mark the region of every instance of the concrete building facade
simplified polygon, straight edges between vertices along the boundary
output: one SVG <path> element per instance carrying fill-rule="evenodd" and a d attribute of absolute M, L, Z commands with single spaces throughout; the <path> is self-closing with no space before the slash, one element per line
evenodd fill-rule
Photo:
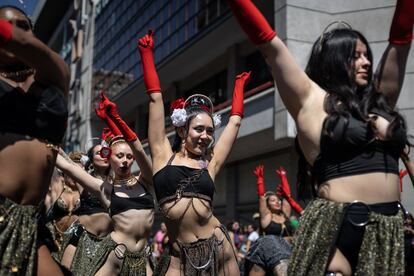
<path fill-rule="evenodd" d="M 148 1 L 126 0 L 78 0 L 84 32 L 82 57 L 71 61 L 72 73 L 70 108 L 71 114 L 66 142 L 69 149 L 80 149 L 91 136 L 99 136 L 103 125 L 93 112 L 99 92 L 104 89 L 111 99 L 117 103 L 120 114 L 142 139 L 147 150 L 148 106 L 136 42 L 151 28 L 155 31 L 155 60 L 163 91 L 167 114 L 169 114 L 169 104 L 178 97 L 185 97 L 195 92 L 210 95 L 225 124 L 229 113 L 235 75 L 250 69 L 253 77 L 245 95 L 245 116 L 236 142 L 226 165 L 216 179 L 216 192 L 214 202 L 214 213 L 225 221 L 232 219 L 249 221 L 253 212 L 257 211 L 256 179 L 252 172 L 259 163 L 265 165 L 265 182 L 267 190 L 274 190 L 279 182 L 274 170 L 280 166 L 286 167 L 291 187 L 296 183 L 297 157 L 293 146 L 296 133 L 293 119 L 289 115 L 272 83 L 267 67 L 261 56 L 244 34 L 231 15 L 224 0 L 156 0 Z M 395 1 L 385 0 L 348 1 L 334 0 L 275 0 L 271 1 L 254 1 L 284 41 L 300 66 L 305 67 L 313 43 L 328 24 L 336 20 L 345 20 L 366 36 L 373 50 L 375 68 L 387 44 L 388 32 L 394 10 Z M 414 84 L 414 61 L 412 52 L 406 70 L 406 76 L 398 107 L 407 120 L 410 134 L 414 133 L 414 97 L 410 91 Z M 414 211 L 413 190 L 410 180 L 405 178 L 402 199 L 408 210 Z M 174 134 L 166 117 L 167 127 L 171 138 Z M 220 135 L 222 128 L 217 130 L 216 137 Z"/>

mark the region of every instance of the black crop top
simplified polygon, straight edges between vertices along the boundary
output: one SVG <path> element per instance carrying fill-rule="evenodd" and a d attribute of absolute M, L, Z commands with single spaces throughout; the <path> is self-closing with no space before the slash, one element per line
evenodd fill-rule
<path fill-rule="evenodd" d="M 145 194 L 141 196 L 133 198 L 120 197 L 116 195 L 113 187 L 111 194 L 110 215 L 111 217 L 125 211 L 133 209 L 137 210 L 148 209 L 154 209 L 154 201 L 152 196 L 147 190 L 144 185 L 140 184 L 144 188 Z"/>
<path fill-rule="evenodd" d="M 207 169 L 199 169 L 176 165 L 171 165 L 173 159 L 175 156 L 174 154 L 165 167 L 160 170 L 153 176 L 153 180 L 156 196 L 159 203 L 161 205 L 166 202 L 182 197 L 191 197 L 202 198 L 212 203 L 215 190 L 214 183 L 209 174 Z"/>
<path fill-rule="evenodd" d="M 322 183 L 335 178 L 373 172 L 381 172 L 399 174 L 399 157 L 406 144 L 406 134 L 404 130 L 401 126 L 393 130 L 394 135 L 388 140 L 378 140 L 373 132 L 369 122 L 362 121 L 352 117 L 347 120 L 341 116 L 333 130 L 335 140 L 326 134 L 321 134 L 320 148 L 320 152 L 315 161 L 313 167 L 313 174 L 318 184 Z M 374 109 L 370 112 L 379 115 L 390 121 L 394 119 L 388 114 L 378 109 Z"/>
<path fill-rule="evenodd" d="M 271 221 L 267 227 L 263 230 L 266 235 L 272 235 L 285 237 L 288 236 L 293 236 L 294 229 L 292 225 L 289 221 L 286 221 L 283 223 L 285 227 L 282 227 L 282 224 L 274 221 Z"/>
<path fill-rule="evenodd" d="M 78 211 L 78 215 L 90 215 L 98 213 L 107 213 L 106 208 L 103 207 L 101 202 L 98 197 L 97 197 L 89 192 L 85 189 L 84 189 L 80 195 L 80 199 L 81 205 Z"/>
<path fill-rule="evenodd" d="M 66 128 L 68 114 L 67 105 L 62 92 L 57 88 L 53 86 L 41 86 L 36 82 L 26 93 L 17 88 L 11 86 L 5 82 L 0 80 L 0 131 L 21 134 L 45 140 L 58 145 L 62 141 Z M 37 95 L 38 93 L 33 91 L 34 85 L 38 87 L 42 87 L 43 91 Z"/>

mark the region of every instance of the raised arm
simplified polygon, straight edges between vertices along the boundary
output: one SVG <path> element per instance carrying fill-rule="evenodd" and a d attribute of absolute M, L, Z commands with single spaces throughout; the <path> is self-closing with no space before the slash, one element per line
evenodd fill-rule
<path fill-rule="evenodd" d="M 72 178 L 90 192 L 98 196 L 105 205 L 107 207 L 109 207 L 109 201 L 106 195 L 110 194 L 110 190 L 105 183 L 108 183 L 92 176 L 79 166 L 71 161 L 68 157 L 64 158 L 65 154 L 61 149 L 57 157 L 56 163 L 56 167 L 63 171 L 67 175 Z"/>
<path fill-rule="evenodd" d="M 21 60 L 35 70 L 35 79 L 39 82 L 45 85 L 53 85 L 59 88 L 64 94 L 66 96 L 68 92 L 70 75 L 68 67 L 61 57 L 42 42 L 36 38 L 30 30 L 26 31 L 21 28 L 15 26 L 9 21 L 1 19 L 0 22 L 0 47 L 12 53 Z"/>
<path fill-rule="evenodd" d="M 153 166 L 153 171 L 155 172 L 162 168 L 173 153 L 168 139 L 165 132 L 165 118 L 164 107 L 160 84 L 157 72 L 155 67 L 153 54 L 154 44 L 153 33 L 151 29 L 147 35 L 139 39 L 137 47 L 138 47 L 140 53 L 146 90 L 149 97 L 149 121 L 148 134 L 149 144 L 151 151 Z"/>
<path fill-rule="evenodd" d="M 108 125 L 112 132 L 116 131 L 118 129 L 124 138 L 131 148 L 135 157 L 141 172 L 140 177 L 148 184 L 152 184 L 152 169 L 151 162 L 149 158 L 145 152 L 141 143 L 136 134 L 126 123 L 120 116 L 117 110 L 116 103 L 111 102 L 102 92 L 101 97 L 100 109 L 103 108 L 109 120 L 113 122 L 115 129 L 111 129 L 111 125 Z"/>
<path fill-rule="evenodd" d="M 376 72 L 375 78 L 377 89 L 385 95 L 389 103 L 393 107 L 396 105 L 403 83 L 405 75 L 405 69 L 413 35 L 414 13 L 414 1 L 410 0 L 398 0 L 391 26 L 389 37 L 389 44 L 382 57 Z"/>
<path fill-rule="evenodd" d="M 414 164 L 410 159 L 407 153 L 403 152 L 405 153 L 401 154 L 401 158 L 406 168 L 406 174 L 407 172 L 409 176 L 413 186 L 414 186 Z"/>
<path fill-rule="evenodd" d="M 310 93 L 314 90 L 323 91 L 314 83 L 313 83 L 295 61 L 285 45 L 276 35 L 276 33 L 268 23 L 264 17 L 256 7 L 250 0 L 227 0 L 232 11 L 237 20 L 251 41 L 258 46 L 259 50 L 261 51 L 272 70 L 272 74 L 282 99 L 292 117 L 296 120 L 299 112 L 310 100 L 311 103 L 311 96 L 315 93 Z"/>
<path fill-rule="evenodd" d="M 281 185 L 277 188 L 278 192 L 278 195 L 284 197 L 295 211 L 299 214 L 302 214 L 303 210 L 301 206 L 293 199 L 288 181 L 286 175 L 286 170 L 282 167 L 280 167 L 276 172 L 278 176 L 279 176 L 281 181 Z"/>
<path fill-rule="evenodd" d="M 270 223 L 272 219 L 272 214 L 267 205 L 266 199 L 264 195 L 265 195 L 264 180 L 264 166 L 262 165 L 258 165 L 253 172 L 256 175 L 257 179 L 257 192 L 259 199 L 260 224 L 263 229 L 267 227 Z"/>
<path fill-rule="evenodd" d="M 214 176 L 218 173 L 224 164 L 228 156 L 237 137 L 238 132 L 240 127 L 241 121 L 244 115 L 244 90 L 245 84 L 249 81 L 250 77 L 250 72 L 244 72 L 236 77 L 236 79 L 233 93 L 232 108 L 230 114 L 229 120 L 216 145 L 214 148 L 214 153 L 209 165 L 208 169 L 211 175 Z"/>

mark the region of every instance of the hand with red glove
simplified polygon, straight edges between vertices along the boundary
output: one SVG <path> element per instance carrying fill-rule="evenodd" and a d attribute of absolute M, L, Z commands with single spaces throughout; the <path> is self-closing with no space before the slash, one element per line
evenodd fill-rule
<path fill-rule="evenodd" d="M 116 104 L 112 102 L 105 96 L 103 92 L 101 94 L 101 100 L 100 107 L 104 109 L 107 116 L 110 120 L 112 120 L 123 136 L 126 141 L 129 142 L 135 141 L 138 138 L 134 131 L 124 122 L 118 113 Z M 112 129 L 111 130 L 115 133 Z"/>
<path fill-rule="evenodd" d="M 102 140 L 103 140 L 108 143 L 115 135 L 114 135 L 109 127 L 106 127 L 102 129 L 101 136 Z"/>
<path fill-rule="evenodd" d="M 404 177 L 408 174 L 408 171 L 403 169 L 401 169 L 399 173 L 399 178 L 400 188 L 400 192 L 402 192 L 402 181 Z"/>
<path fill-rule="evenodd" d="M 389 43 L 399 45 L 409 44 L 413 38 L 414 12 L 414 0 L 397 0 L 397 3 L 389 35 Z"/>
<path fill-rule="evenodd" d="M 4 19 L 0 19 L 0 47 L 4 46 L 6 44 L 12 39 L 12 35 L 13 25 L 8 21 Z"/>
<path fill-rule="evenodd" d="M 272 40 L 276 36 L 276 32 L 272 28 L 262 14 L 253 3 L 249 0 L 227 0 L 231 10 L 244 31 L 252 42 L 257 45 L 265 43 Z"/>
<path fill-rule="evenodd" d="M 114 136 L 118 136 L 122 135 L 121 131 L 118 128 L 111 118 L 110 118 L 106 112 L 106 107 L 107 103 L 105 100 L 104 92 L 101 92 L 100 97 L 99 107 L 94 109 L 96 110 L 95 111 L 96 115 L 106 123 L 110 130 L 112 135 Z"/>
<path fill-rule="evenodd" d="M 242 119 L 244 115 L 244 89 L 245 85 L 249 82 L 251 72 L 243 72 L 243 73 L 236 76 L 236 79 L 233 93 L 232 108 L 230 114 L 230 116 L 235 115 L 239 115 Z"/>
<path fill-rule="evenodd" d="M 154 46 L 153 31 L 149 29 L 148 34 L 138 40 L 137 48 L 138 48 L 140 53 L 142 66 L 143 66 L 143 70 L 144 82 L 147 90 L 147 94 L 156 93 L 161 93 L 161 88 L 157 72 L 155 66 L 153 52 Z"/>
<path fill-rule="evenodd" d="M 256 175 L 257 179 L 257 192 L 259 197 L 260 197 L 264 196 L 265 192 L 264 187 L 264 179 L 263 175 L 264 171 L 264 166 L 262 165 L 258 165 L 253 172 Z"/>
<path fill-rule="evenodd" d="M 277 191 L 277 195 L 286 198 L 288 202 L 295 211 L 300 214 L 303 210 L 299 204 L 295 201 L 291 195 L 291 192 L 289 184 L 286 175 L 286 170 L 282 167 L 280 167 L 276 172 L 281 180 L 281 184 L 278 186 Z"/>

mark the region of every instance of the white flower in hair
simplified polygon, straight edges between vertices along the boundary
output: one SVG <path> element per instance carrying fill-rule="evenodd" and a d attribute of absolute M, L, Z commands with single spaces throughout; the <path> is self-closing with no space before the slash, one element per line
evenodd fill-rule
<path fill-rule="evenodd" d="M 187 113 L 185 109 L 174 109 L 172 114 L 171 116 L 172 124 L 177 127 L 180 127 L 185 125 L 187 118 Z"/>
<path fill-rule="evenodd" d="M 221 125 L 221 115 L 219 114 L 214 114 L 213 116 L 213 120 L 215 128 L 219 128 Z"/>
<path fill-rule="evenodd" d="M 88 156 L 84 155 L 83 154 L 80 160 L 81 163 L 84 167 L 86 165 L 89 160 Z"/>

